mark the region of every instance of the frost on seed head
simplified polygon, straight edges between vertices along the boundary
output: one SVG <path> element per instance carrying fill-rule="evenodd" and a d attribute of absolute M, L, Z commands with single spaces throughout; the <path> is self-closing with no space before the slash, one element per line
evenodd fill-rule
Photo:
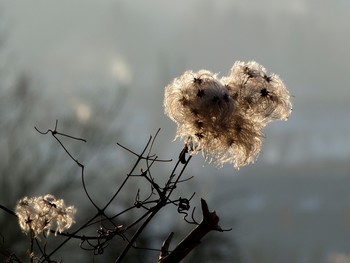
<path fill-rule="evenodd" d="M 76 211 L 76 209 L 72 206 L 67 207 L 62 199 L 56 199 L 53 195 L 47 194 L 48 195 L 29 198 L 25 197 L 19 201 L 15 209 L 15 212 L 18 218 L 20 227 L 24 232 L 28 232 L 33 231 L 34 236 L 37 237 L 42 233 L 46 233 L 48 235 L 52 227 L 56 229 L 56 233 L 60 233 L 70 228 L 75 221 L 73 217 Z"/>
<path fill-rule="evenodd" d="M 235 62 L 228 76 L 220 79 L 214 74 L 206 70 L 201 70 L 197 72 L 187 71 L 179 77 L 174 79 L 165 89 L 164 107 L 166 113 L 177 125 L 176 137 L 183 139 L 190 147 L 190 152 L 195 153 L 201 151 L 209 162 L 213 161 L 220 165 L 231 163 L 237 168 L 249 164 L 255 160 L 261 148 L 263 135 L 262 130 L 271 120 L 286 120 L 291 112 L 290 95 L 280 78 L 275 73 L 268 76 L 264 67 L 255 62 Z"/>

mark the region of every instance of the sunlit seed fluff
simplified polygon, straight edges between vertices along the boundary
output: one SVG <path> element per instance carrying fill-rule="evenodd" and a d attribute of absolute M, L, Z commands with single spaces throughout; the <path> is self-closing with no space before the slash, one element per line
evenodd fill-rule
<path fill-rule="evenodd" d="M 246 63 L 242 62 L 236 62 L 233 66 L 228 77 L 224 77 L 220 80 L 229 88 L 230 92 L 236 94 L 236 99 L 237 107 L 240 107 L 251 119 L 262 123 L 265 125 L 269 122 L 275 120 L 287 120 L 291 112 L 292 106 L 290 100 L 290 95 L 282 80 L 276 74 L 267 75 L 264 67 L 255 62 L 250 62 Z"/>
<path fill-rule="evenodd" d="M 255 62 L 236 62 L 232 68 L 229 76 L 218 79 L 217 75 L 205 70 L 197 72 L 187 71 L 181 76 L 177 78 L 165 88 L 165 95 L 164 102 L 165 112 L 171 119 L 177 123 L 177 131 L 176 136 L 185 140 L 191 153 L 202 152 L 207 161 L 216 163 L 221 166 L 225 163 L 230 163 L 237 168 L 248 164 L 254 161 L 260 152 L 263 137 L 262 130 L 268 122 L 278 119 L 286 119 L 290 114 L 291 106 L 289 93 L 278 76 L 273 74 L 268 77 L 264 67 Z"/>
<path fill-rule="evenodd" d="M 261 148 L 263 135 L 260 126 L 248 119 L 238 113 L 236 113 L 224 124 L 218 127 L 219 128 L 214 136 L 208 135 L 204 135 L 204 138 L 209 138 L 206 140 L 203 139 L 198 141 L 199 148 L 203 153 L 207 161 L 217 163 L 220 167 L 225 163 L 230 163 L 236 168 L 246 165 L 250 163 L 254 162 Z"/>
<path fill-rule="evenodd" d="M 54 228 L 56 231 L 56 233 L 60 233 L 70 228 L 74 222 L 74 216 L 76 209 L 72 206 L 66 206 L 62 199 L 56 199 L 53 195 L 47 194 L 48 195 L 29 198 L 25 197 L 19 201 L 16 207 L 15 212 L 18 218 L 20 227 L 24 232 L 28 232 L 32 231 L 35 237 L 37 237 L 42 233 L 49 234 L 51 229 Z"/>
<path fill-rule="evenodd" d="M 188 144 L 193 146 L 191 148 L 192 153 L 202 151 L 208 161 L 213 161 L 221 165 L 226 162 L 232 163 L 236 167 L 241 166 L 253 161 L 259 151 L 261 143 L 261 131 L 252 125 L 255 125 L 242 117 L 236 107 L 234 99 L 230 95 L 226 87 L 217 79 L 216 75 L 208 71 L 203 70 L 196 73 L 188 71 L 168 85 L 165 90 L 165 97 L 164 101 L 165 113 L 178 124 L 177 137 L 185 139 Z"/>
<path fill-rule="evenodd" d="M 181 77 L 175 79 L 171 84 L 166 87 L 164 105 L 166 114 L 176 122 L 180 124 L 185 123 L 192 123 L 198 121 L 208 121 L 210 122 L 215 119 L 217 121 L 227 117 L 226 113 L 232 111 L 234 105 L 233 101 L 228 95 L 227 91 L 215 75 L 208 71 L 203 70 L 196 73 L 187 70 Z"/>

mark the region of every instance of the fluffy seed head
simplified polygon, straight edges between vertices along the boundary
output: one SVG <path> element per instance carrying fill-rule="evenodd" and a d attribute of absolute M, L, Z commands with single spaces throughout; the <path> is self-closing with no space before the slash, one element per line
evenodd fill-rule
<path fill-rule="evenodd" d="M 59 232 L 60 233 L 70 228 L 74 221 L 73 217 L 76 211 L 72 205 L 67 207 L 62 199 L 56 199 L 53 195 L 47 194 L 48 195 L 29 198 L 25 197 L 19 201 L 16 207 L 15 211 L 18 218 L 21 229 L 25 232 L 33 231 L 35 237 L 44 232 L 47 234 L 49 234 L 52 227 L 56 228 L 56 233 Z"/>
<path fill-rule="evenodd" d="M 184 139 L 190 149 L 191 153 L 202 151 L 207 161 L 213 161 L 220 165 L 227 163 L 233 164 L 235 168 L 254 162 L 261 148 L 263 135 L 262 130 L 269 121 L 280 119 L 287 119 L 291 111 L 291 106 L 289 93 L 278 76 L 273 74 L 267 77 L 265 68 L 255 62 L 236 62 L 231 69 L 229 76 L 218 79 L 217 75 L 205 70 L 201 70 L 197 72 L 187 71 L 179 77 L 174 79 L 165 89 L 164 105 L 166 114 L 177 123 L 177 131 L 176 136 Z"/>
<path fill-rule="evenodd" d="M 265 125 L 269 122 L 275 120 L 287 120 L 291 112 L 292 107 L 289 93 L 283 82 L 275 73 L 268 76 L 264 67 L 255 62 L 247 62 L 247 63 L 238 61 L 233 66 L 228 77 L 224 77 L 220 80 L 229 88 L 231 95 L 236 97 L 236 101 L 238 105 L 250 118 L 262 123 Z"/>

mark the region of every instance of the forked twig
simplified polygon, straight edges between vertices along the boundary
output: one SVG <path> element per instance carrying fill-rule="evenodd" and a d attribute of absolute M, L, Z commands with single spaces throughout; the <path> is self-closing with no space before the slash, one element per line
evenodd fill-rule
<path fill-rule="evenodd" d="M 57 136 L 58 135 L 72 139 L 84 142 L 88 142 L 85 139 L 73 136 L 63 133 L 57 131 L 58 125 L 58 120 L 56 120 L 55 126 L 54 130 L 50 129 L 49 129 L 45 132 L 41 131 L 36 127 L 34 127 L 37 132 L 44 135 L 51 133 L 51 134 L 56 140 L 67 154 L 81 169 L 81 174 L 82 182 L 85 194 L 86 194 L 90 202 L 94 205 L 97 210 L 99 210 L 99 208 L 93 200 L 87 190 L 85 180 L 84 172 L 85 166 L 75 158 L 73 156 L 68 150 L 66 147 Z"/>

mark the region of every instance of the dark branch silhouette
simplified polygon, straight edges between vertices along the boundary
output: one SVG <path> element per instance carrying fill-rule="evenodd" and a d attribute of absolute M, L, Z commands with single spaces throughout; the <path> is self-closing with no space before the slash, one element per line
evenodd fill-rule
<path fill-rule="evenodd" d="M 200 244 L 202 238 L 206 235 L 211 231 L 217 231 L 221 232 L 225 231 L 220 227 L 219 222 L 219 218 L 215 212 L 210 212 L 207 204 L 205 200 L 201 198 L 202 217 L 203 215 L 202 221 L 179 243 L 173 251 L 169 253 L 168 250 L 172 235 L 167 238 L 163 244 L 159 258 L 158 263 L 178 263 L 188 255 L 194 248 Z"/>
<path fill-rule="evenodd" d="M 184 258 L 199 242 L 202 237 L 212 230 L 223 231 L 218 225 L 218 218 L 214 212 L 210 213 L 204 199 L 202 203 L 203 220 L 199 223 L 194 218 L 195 206 L 190 213 L 190 203 L 196 193 L 186 197 L 173 198 L 173 193 L 176 188 L 192 179 L 192 176 L 182 179 L 186 168 L 193 156 L 186 157 L 187 144 L 182 150 L 174 166 L 163 185 L 156 180 L 157 177 L 152 175 L 152 168 L 155 163 L 165 163 L 173 161 L 169 159 L 162 159 L 151 152 L 159 131 L 150 137 L 140 153 L 130 149 L 117 142 L 117 145 L 136 157 L 135 163 L 110 198 L 108 198 L 102 206 L 98 206 L 87 189 L 85 179 L 85 165 L 76 158 L 62 141 L 61 137 L 88 143 L 85 139 L 74 136 L 58 131 L 58 121 L 56 121 L 54 129 L 40 130 L 35 126 L 35 130 L 42 135 L 51 135 L 58 143 L 67 155 L 80 169 L 80 174 L 83 189 L 90 203 L 95 207 L 95 211 L 85 223 L 74 227 L 72 232 L 58 232 L 52 229 L 48 232 L 64 238 L 58 245 L 50 250 L 46 248 L 46 242 L 50 242 L 47 236 L 43 234 L 44 241 L 37 236 L 37 232 L 30 231 L 29 256 L 29 261 L 41 263 L 48 262 L 55 262 L 53 259 L 59 250 L 63 249 L 70 240 L 80 240 L 80 248 L 84 251 L 90 252 L 94 257 L 105 253 L 110 247 L 110 242 L 118 236 L 125 243 L 125 247 L 116 258 L 115 263 L 123 262 L 131 249 L 158 251 L 160 254 L 158 262 L 175 262 L 173 258 Z M 175 206 L 179 215 L 183 215 L 184 222 L 196 225 L 195 229 L 172 251 L 168 250 L 173 233 L 168 237 L 160 248 L 143 247 L 135 245 L 140 236 L 145 230 L 156 214 L 168 205 Z M 141 189 L 136 190 L 134 201 L 130 206 L 113 214 L 107 213 L 107 208 L 118 200 L 118 196 L 122 191 L 126 191 L 127 184 L 131 183 L 130 178 L 143 178 L 149 186 L 149 193 L 141 196 Z M 118 220 L 121 216 L 141 208 L 144 212 L 132 221 L 121 224 Z M 7 253 L 8 262 L 22 262 L 13 254 Z M 6 212 L 17 217 L 17 213 L 0 204 L 0 208 Z M 96 235 L 86 234 L 87 229 L 96 228 Z M 27 221 L 30 227 L 33 220 L 28 217 Z M 55 209 L 56 204 L 48 202 Z"/>

